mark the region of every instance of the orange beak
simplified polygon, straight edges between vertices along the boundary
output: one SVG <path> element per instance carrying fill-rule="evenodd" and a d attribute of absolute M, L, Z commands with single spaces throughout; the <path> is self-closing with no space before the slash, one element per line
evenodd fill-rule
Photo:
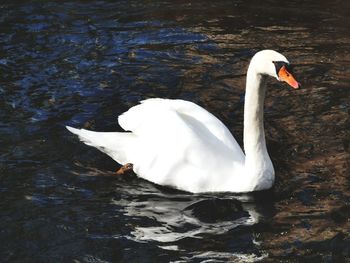
<path fill-rule="evenodd" d="M 289 84 L 289 85 L 295 89 L 298 89 L 300 86 L 300 84 L 298 83 L 290 72 L 288 72 L 285 66 L 282 66 L 279 71 L 278 74 L 278 76 L 280 80 L 285 82 Z"/>

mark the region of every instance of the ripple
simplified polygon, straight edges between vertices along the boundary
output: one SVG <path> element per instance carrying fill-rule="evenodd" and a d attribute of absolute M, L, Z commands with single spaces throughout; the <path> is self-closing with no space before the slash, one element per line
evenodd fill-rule
<path fill-rule="evenodd" d="M 3 261 L 112 262 L 209 262 L 301 261 L 327 261 L 342 262 L 349 255 L 349 183 L 348 178 L 349 114 L 349 23 L 346 0 L 330 4 L 323 1 L 288 1 L 282 6 L 276 1 L 184 1 L 130 1 L 42 2 L 3 2 L 0 6 L 0 140 L 1 216 L 0 251 Z M 275 166 L 277 176 L 274 190 L 259 193 L 236 195 L 228 193 L 195 195 L 155 185 L 135 177 L 115 177 L 116 163 L 101 153 L 78 142 L 63 127 L 68 124 L 97 130 L 118 131 L 117 116 L 143 99 L 153 97 L 179 98 L 195 101 L 223 120 L 241 144 L 245 74 L 249 59 L 258 49 L 276 48 L 286 55 L 294 65 L 303 89 L 292 91 L 271 80 L 265 106 L 265 128 L 269 153 Z"/>

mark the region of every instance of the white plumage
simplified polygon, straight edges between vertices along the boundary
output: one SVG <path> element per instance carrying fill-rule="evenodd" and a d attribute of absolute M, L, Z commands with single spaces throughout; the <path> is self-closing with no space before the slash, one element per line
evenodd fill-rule
<path fill-rule="evenodd" d="M 144 100 L 138 105 L 131 108 L 126 112 L 119 116 L 118 121 L 120 125 L 126 132 L 96 132 L 68 127 L 67 129 L 78 136 L 86 144 L 97 148 L 111 157 L 120 164 L 132 163 L 134 172 L 139 176 L 156 184 L 165 185 L 191 192 L 206 192 L 221 191 L 244 192 L 266 189 L 272 186 L 274 179 L 274 173 L 272 164 L 266 150 L 264 135 L 262 120 L 262 105 L 265 92 L 265 88 L 260 85 L 261 73 L 257 71 L 262 63 L 266 64 L 275 61 L 284 61 L 288 63 L 284 56 L 274 51 L 265 50 L 258 53 L 253 58 L 248 71 L 246 93 L 244 142 L 246 149 L 246 157 L 237 142 L 223 123 L 213 115 L 201 107 L 191 102 L 180 100 L 159 99 L 159 98 Z M 265 66 L 263 74 L 272 75 L 278 79 L 275 68 Z"/>

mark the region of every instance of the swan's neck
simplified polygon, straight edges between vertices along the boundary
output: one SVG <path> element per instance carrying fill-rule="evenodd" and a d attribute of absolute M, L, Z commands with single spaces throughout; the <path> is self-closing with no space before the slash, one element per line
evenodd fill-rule
<path fill-rule="evenodd" d="M 261 184 L 267 183 L 274 180 L 274 173 L 273 166 L 267 151 L 265 137 L 263 121 L 263 117 L 264 101 L 266 89 L 265 82 L 265 76 L 262 75 L 256 72 L 254 65 L 251 64 L 248 69 L 247 76 L 244 112 L 244 150 L 246 155 L 245 162 L 245 166 L 246 176 L 251 177 L 252 183 L 257 184 L 257 188 L 262 188 Z"/>

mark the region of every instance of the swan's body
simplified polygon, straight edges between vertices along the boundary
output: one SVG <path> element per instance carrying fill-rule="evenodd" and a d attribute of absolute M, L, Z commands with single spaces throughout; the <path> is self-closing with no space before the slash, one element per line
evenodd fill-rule
<path fill-rule="evenodd" d="M 265 93 L 264 75 L 269 75 L 280 78 L 276 62 L 288 65 L 289 63 L 284 56 L 274 51 L 266 50 L 257 53 L 253 58 L 248 69 L 244 112 L 244 143 L 245 155 L 232 135 L 222 122 L 203 108 L 191 102 L 180 100 L 158 99 L 148 99 L 130 109 L 119 117 L 119 124 L 126 132 L 95 132 L 67 127 L 71 132 L 77 134 L 82 141 L 101 150 L 122 165 L 132 162 L 134 172 L 139 176 L 154 183 L 192 192 L 216 192 L 220 191 L 245 192 L 267 189 L 273 185 L 274 179 L 274 169 L 266 148 L 263 121 L 263 105 Z M 285 80 L 296 89 L 299 85 L 286 80 Z"/>

